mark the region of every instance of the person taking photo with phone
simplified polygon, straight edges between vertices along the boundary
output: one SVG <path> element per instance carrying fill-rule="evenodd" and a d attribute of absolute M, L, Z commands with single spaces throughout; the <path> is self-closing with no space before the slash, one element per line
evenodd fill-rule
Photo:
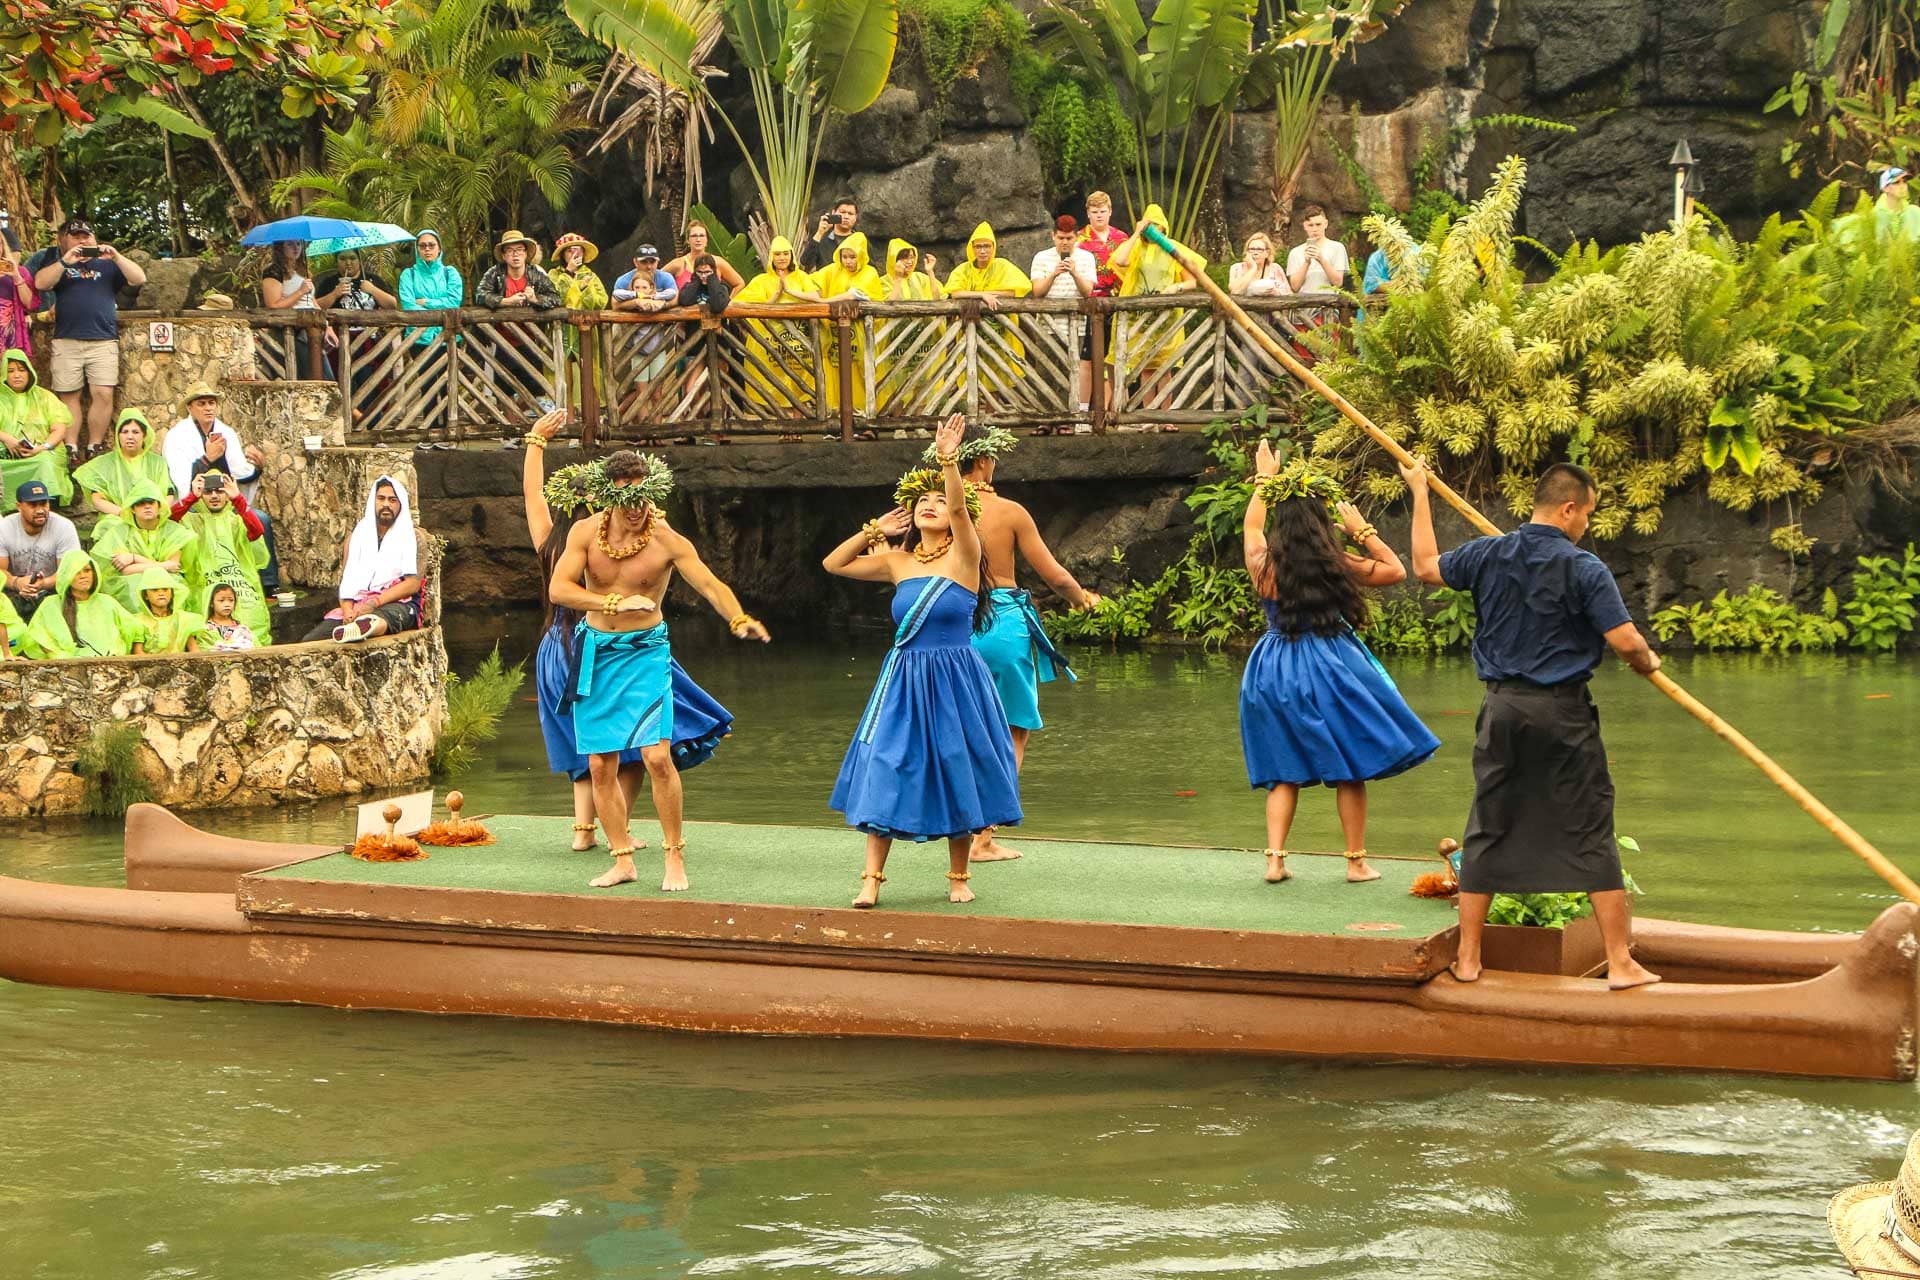
<path fill-rule="evenodd" d="M 51 298 L 55 311 L 50 377 L 51 389 L 65 403 L 75 422 L 84 422 L 84 455 L 90 458 L 105 451 L 120 374 L 116 296 L 121 289 L 145 285 L 147 277 L 139 264 L 120 256 L 114 246 L 99 244 L 89 221 L 75 216 L 60 227 L 55 248 L 40 252 L 28 261 L 34 289 Z M 92 398 L 83 413 L 83 393 Z"/>
<path fill-rule="evenodd" d="M 820 270 L 835 262 L 842 242 L 854 234 L 859 215 L 857 201 L 850 195 L 836 199 L 831 211 L 820 214 L 813 236 L 802 253 L 801 266 L 809 272 Z"/>

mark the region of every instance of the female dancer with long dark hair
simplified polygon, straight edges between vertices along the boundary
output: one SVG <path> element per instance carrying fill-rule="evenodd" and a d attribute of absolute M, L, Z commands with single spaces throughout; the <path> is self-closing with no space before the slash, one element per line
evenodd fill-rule
<path fill-rule="evenodd" d="M 1244 558 L 1270 624 L 1248 659 L 1240 694 L 1240 723 L 1250 785 L 1266 790 L 1267 882 L 1289 879 L 1285 847 L 1302 785 L 1333 785 L 1345 841 L 1348 881 L 1363 882 L 1380 878 L 1365 862 L 1366 782 L 1398 774 L 1430 758 L 1440 743 L 1412 712 L 1387 674 L 1354 632 L 1369 616 L 1360 586 L 1389 587 L 1407 576 L 1399 558 L 1351 503 L 1342 500 L 1337 484 L 1298 459 L 1282 471 L 1271 445 L 1263 439 L 1256 457 L 1257 479 L 1244 521 Z M 1336 503 L 1342 527 L 1364 554 L 1345 551 L 1328 509 Z"/>
<path fill-rule="evenodd" d="M 970 902 L 968 859 L 973 833 L 1020 821 L 1018 778 L 1010 731 L 989 671 L 971 645 L 971 636 L 990 624 L 992 613 L 988 567 L 974 521 L 979 500 L 956 466 L 965 420 L 956 413 L 941 426 L 934 443 L 940 470 L 909 472 L 896 490 L 897 507 L 868 524 L 829 553 L 822 565 L 837 576 L 894 584 L 895 639 L 837 778 L 830 805 L 866 834 L 866 860 L 855 908 L 875 906 L 893 839 L 946 840 L 949 848 L 949 902 Z M 887 539 L 906 534 L 904 550 L 888 549 Z"/>
<path fill-rule="evenodd" d="M 596 814 L 587 757 L 578 751 L 571 716 L 561 708 L 573 673 L 574 630 L 580 619 L 578 613 L 551 603 L 547 588 L 566 543 L 572 519 L 587 512 L 587 499 L 563 481 L 550 487 L 545 482 L 544 454 L 547 444 L 566 423 L 567 410 L 557 409 L 536 420 L 528 434 L 523 470 L 523 497 L 528 530 L 541 566 L 541 602 L 544 612 L 542 636 L 534 660 L 539 720 L 551 771 L 566 774 L 572 782 L 574 851 L 587 851 L 595 847 Z M 704 762 L 732 728 L 732 715 L 695 683 L 674 660 L 672 666 L 675 721 L 673 749 L 676 767 L 682 772 Z M 645 776 L 641 750 L 637 747 L 621 753 L 619 779 L 629 807 Z M 563 518 L 555 520 L 555 506 Z"/>

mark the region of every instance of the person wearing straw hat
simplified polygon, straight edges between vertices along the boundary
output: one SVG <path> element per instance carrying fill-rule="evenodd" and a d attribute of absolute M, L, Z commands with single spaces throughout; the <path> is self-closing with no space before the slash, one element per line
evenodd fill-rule
<path fill-rule="evenodd" d="M 606 285 L 588 266 L 599 256 L 597 246 L 577 233 L 569 232 L 561 236 L 555 245 L 556 266 L 550 275 L 561 293 L 564 305 L 571 310 L 602 310 L 608 306 L 608 291 Z"/>
<path fill-rule="evenodd" d="M 1462 983 L 1479 980 L 1485 919 L 1494 893 L 1587 893 L 1606 949 L 1609 987 L 1619 991 L 1660 981 L 1632 957 L 1630 909 L 1614 831 L 1614 789 L 1588 680 L 1609 647 L 1642 676 L 1658 671 L 1661 662 L 1635 626 L 1611 574 L 1597 556 L 1578 547 L 1597 503 L 1597 486 L 1587 470 L 1566 462 L 1550 465 L 1535 484 L 1532 518 L 1511 533 L 1481 537 L 1441 555 L 1434 531 L 1425 463 L 1417 458 L 1399 468 L 1412 496 L 1412 569 L 1421 582 L 1472 593 L 1479 621 L 1471 648 L 1477 673 L 1486 686 L 1473 752 L 1474 798 L 1462 845 L 1458 948 L 1451 972 Z"/>
<path fill-rule="evenodd" d="M 1859 1185 L 1841 1191 L 1830 1200 L 1827 1217 L 1829 1229 L 1850 1270 L 1858 1277 L 1885 1277 L 1894 1280 L 1920 1280 L 1920 1131 L 1910 1140 L 1896 1179 Z"/>
<path fill-rule="evenodd" d="M 195 490 L 200 475 L 207 471 L 223 472 L 233 479 L 250 504 L 256 501 L 260 474 L 267 458 L 259 447 L 244 443 L 234 428 L 218 417 L 220 392 L 210 384 L 202 382 L 190 388 L 179 403 L 179 418 L 166 434 L 160 448 L 176 494 L 186 496 Z M 268 549 L 268 561 L 261 573 L 262 589 L 269 593 L 279 590 L 277 545 L 273 522 L 266 511 L 256 506 L 253 510 L 264 531 L 262 536 Z"/>
<path fill-rule="evenodd" d="M 566 305 L 560 291 L 550 276 L 536 264 L 540 245 L 517 230 L 508 230 L 494 248 L 498 261 L 483 274 L 474 296 L 478 306 L 506 310 L 552 310 Z M 555 406 L 544 394 L 539 373 L 543 363 L 537 351 L 528 349 L 516 326 L 506 326 L 499 335 L 513 352 L 502 351 L 495 383 L 508 391 L 516 384 L 544 413 Z"/>

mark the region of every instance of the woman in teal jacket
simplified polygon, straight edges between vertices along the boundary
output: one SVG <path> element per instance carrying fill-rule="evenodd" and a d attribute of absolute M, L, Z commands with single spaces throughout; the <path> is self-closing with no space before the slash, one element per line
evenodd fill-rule
<path fill-rule="evenodd" d="M 402 310 L 436 310 L 457 308 L 463 304 L 464 281 L 458 270 L 446 262 L 439 232 L 429 228 L 421 231 L 416 238 L 415 262 L 400 273 L 397 290 Z M 442 333 L 441 326 L 431 326 L 415 331 L 414 344 L 421 347 L 432 346 Z"/>

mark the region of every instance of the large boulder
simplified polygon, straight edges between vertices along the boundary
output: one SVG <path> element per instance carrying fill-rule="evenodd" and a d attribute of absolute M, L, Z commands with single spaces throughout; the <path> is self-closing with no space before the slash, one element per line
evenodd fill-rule
<path fill-rule="evenodd" d="M 1672 215 L 1672 171 L 1667 165 L 1676 140 L 1687 139 L 1705 187 L 1704 202 L 1728 221 L 1753 222 L 1776 210 L 1792 208 L 1804 192 L 1778 159 L 1783 140 L 1793 131 L 1793 121 L 1733 112 L 1708 114 L 1679 107 L 1622 109 L 1581 123 L 1577 135 L 1547 135 L 1532 143 L 1527 192 L 1521 218 L 1526 233 L 1558 249 L 1575 237 L 1615 244 L 1663 227 Z"/>
<path fill-rule="evenodd" d="M 890 170 L 855 172 L 847 184 L 862 208 L 861 224 L 870 236 L 900 234 L 924 248 L 936 247 L 950 264 L 952 247 L 964 242 L 981 220 L 991 221 L 1002 241 L 1002 254 L 1013 258 L 1015 248 L 1030 254 L 1042 246 L 1051 217 L 1043 198 L 1043 183 L 1038 150 L 1024 135 L 994 132 L 945 139 L 921 160 Z M 1040 236 L 1018 234 L 1038 230 Z"/>
<path fill-rule="evenodd" d="M 1356 49 L 1353 56 L 1334 69 L 1330 92 L 1370 113 L 1390 112 L 1424 92 L 1443 85 L 1459 85 L 1477 55 L 1474 43 L 1485 35 L 1480 29 L 1499 7 L 1484 0 L 1419 0 L 1390 21 L 1382 34 Z"/>
<path fill-rule="evenodd" d="M 933 147 L 940 134 L 938 117 L 924 107 L 919 94 L 897 85 L 889 85 L 869 108 L 855 116 L 835 116 L 829 123 L 821 145 L 822 155 L 843 160 L 864 169 L 886 169 L 905 165 L 926 155 Z M 826 198 L 815 201 L 823 206 L 833 196 L 816 186 L 816 194 Z"/>

